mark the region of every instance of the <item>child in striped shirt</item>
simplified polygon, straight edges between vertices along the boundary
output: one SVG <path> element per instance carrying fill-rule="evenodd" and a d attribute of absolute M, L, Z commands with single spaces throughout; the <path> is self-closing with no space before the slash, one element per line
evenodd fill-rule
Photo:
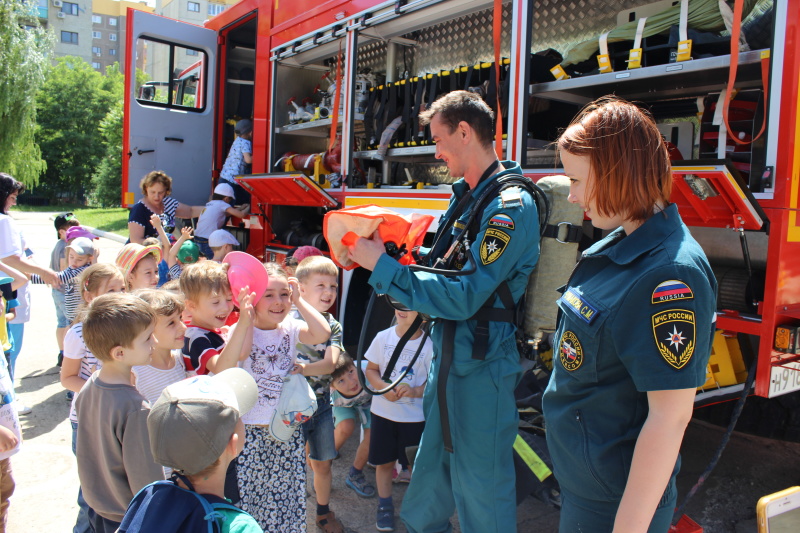
<path fill-rule="evenodd" d="M 157 317 L 154 335 L 156 342 L 156 346 L 151 356 L 150 365 L 134 366 L 132 370 L 135 377 L 135 386 L 139 391 L 151 404 L 156 402 L 165 388 L 169 385 L 196 373 L 185 369 L 182 352 L 186 327 L 180 318 L 184 308 L 183 300 L 179 295 L 165 290 L 143 289 L 134 293 L 149 304 Z"/>
<path fill-rule="evenodd" d="M 80 274 L 91 265 L 95 254 L 95 249 L 92 240 L 85 237 L 78 237 L 66 246 L 68 267 L 57 273 L 58 278 L 62 285 L 60 287 L 65 295 L 65 307 L 66 317 L 69 323 L 74 322 L 79 307 L 82 302 L 81 293 L 77 285 L 77 279 Z M 30 281 L 35 284 L 45 284 L 40 275 L 33 274 Z"/>
<path fill-rule="evenodd" d="M 181 231 L 181 235 L 174 245 L 170 249 L 167 260 L 169 267 L 168 277 L 170 281 L 179 279 L 185 266 L 191 264 L 196 263 L 200 257 L 200 250 L 198 246 L 192 239 L 192 229 L 188 227 L 184 227 Z"/>

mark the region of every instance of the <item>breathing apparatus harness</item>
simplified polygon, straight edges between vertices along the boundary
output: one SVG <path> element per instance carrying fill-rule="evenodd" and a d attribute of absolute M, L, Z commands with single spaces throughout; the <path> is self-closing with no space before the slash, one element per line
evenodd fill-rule
<path fill-rule="evenodd" d="M 512 187 L 518 187 L 530 193 L 538 209 L 540 236 L 545 234 L 550 213 L 550 205 L 544 192 L 530 179 L 518 174 L 499 175 L 477 198 L 470 209 L 465 223 L 455 225 L 467 208 L 478 185 L 493 176 L 500 162 L 495 160 L 484 172 L 475 187 L 466 192 L 450 215 L 439 225 L 430 253 L 423 258 L 417 257 L 416 250 L 412 251 L 418 263 L 409 265 L 410 270 L 430 273 L 450 277 L 470 275 L 477 271 L 474 257 L 470 252 L 470 238 L 475 238 L 479 232 L 483 210 L 505 190 Z M 475 314 L 467 320 L 476 320 L 472 358 L 484 361 L 488 346 L 490 321 L 515 323 L 520 328 L 522 324 L 522 306 L 515 302 L 505 279 Z M 416 362 L 429 335 L 429 327 L 425 328 L 419 346 L 410 362 L 394 381 L 390 382 L 391 375 L 408 340 L 429 317 L 419 314 L 397 344 L 381 377 L 390 384 L 376 391 L 371 388 L 361 367 L 366 343 L 367 321 L 371 318 L 373 306 L 378 294 L 372 291 L 365 313 L 357 351 L 356 366 L 362 387 L 371 395 L 381 395 L 394 389 L 403 379 Z M 453 357 L 457 321 L 435 318 L 444 327 L 443 342 L 437 386 L 439 407 L 445 450 L 452 453 L 453 449 L 446 400 L 446 385 Z M 395 243 L 385 243 L 387 254 L 398 259 L 409 251 L 397 247 Z M 391 307 L 400 310 L 409 310 L 397 301 L 385 295 Z M 492 307 L 496 295 L 504 308 Z M 454 226 L 459 230 L 452 240 L 448 239 Z M 420 263 L 434 261 L 430 266 Z M 456 263 L 463 257 L 463 264 Z"/>

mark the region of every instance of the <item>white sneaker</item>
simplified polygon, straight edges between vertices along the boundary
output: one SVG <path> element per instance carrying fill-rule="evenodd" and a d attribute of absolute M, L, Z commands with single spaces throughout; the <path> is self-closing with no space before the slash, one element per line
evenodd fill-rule
<path fill-rule="evenodd" d="M 24 415 L 28 414 L 32 412 L 32 409 L 28 406 L 23 403 L 20 399 L 16 399 L 18 400 L 15 400 L 15 405 L 17 412 L 18 415 Z"/>

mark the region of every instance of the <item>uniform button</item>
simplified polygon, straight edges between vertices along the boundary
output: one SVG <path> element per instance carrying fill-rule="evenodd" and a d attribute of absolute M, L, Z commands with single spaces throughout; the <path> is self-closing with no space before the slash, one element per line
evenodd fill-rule
<path fill-rule="evenodd" d="M 376 285 L 378 289 L 382 289 L 382 283 L 378 282 Z"/>

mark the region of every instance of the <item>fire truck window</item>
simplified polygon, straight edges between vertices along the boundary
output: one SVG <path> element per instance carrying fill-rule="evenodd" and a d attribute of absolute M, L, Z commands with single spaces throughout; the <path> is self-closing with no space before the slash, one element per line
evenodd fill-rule
<path fill-rule="evenodd" d="M 141 104 L 169 108 L 176 108 L 199 111 L 205 109 L 204 93 L 204 82 L 206 59 L 206 54 L 201 50 L 155 40 L 141 38 L 137 40 L 137 79 L 140 83 L 137 94 L 137 99 Z"/>

